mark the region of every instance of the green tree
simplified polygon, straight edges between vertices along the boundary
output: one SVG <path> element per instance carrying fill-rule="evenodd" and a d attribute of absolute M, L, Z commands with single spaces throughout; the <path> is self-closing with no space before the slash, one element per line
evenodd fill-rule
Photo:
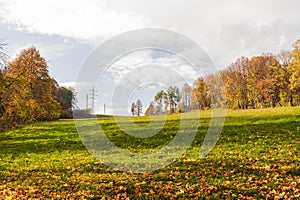
<path fill-rule="evenodd" d="M 167 95 L 170 108 L 170 113 L 175 113 L 177 109 L 178 104 L 180 101 L 180 99 L 179 88 L 175 86 L 170 86 L 167 91 Z"/>
<path fill-rule="evenodd" d="M 165 90 L 160 90 L 162 91 L 157 92 L 154 98 L 154 102 L 155 101 L 157 105 L 156 108 L 156 112 L 157 114 L 161 114 L 163 113 L 163 109 L 164 99 L 166 95 L 167 94 L 163 91 Z"/>
<path fill-rule="evenodd" d="M 167 93 L 164 93 L 164 99 L 163 97 L 164 101 L 164 110 L 167 115 L 168 112 L 168 108 L 170 103 L 169 102 L 169 101 Z"/>
<path fill-rule="evenodd" d="M 66 88 L 67 87 L 60 87 L 54 79 L 52 79 L 53 85 L 53 93 L 55 100 L 57 100 L 59 103 L 62 109 L 62 112 L 60 118 L 72 118 L 72 110 L 74 104 L 75 106 L 75 99 L 74 88 L 70 87 Z"/>

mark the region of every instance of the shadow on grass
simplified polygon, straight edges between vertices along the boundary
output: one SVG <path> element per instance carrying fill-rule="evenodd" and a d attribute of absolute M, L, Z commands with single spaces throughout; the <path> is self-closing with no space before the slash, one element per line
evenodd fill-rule
<path fill-rule="evenodd" d="M 15 154 L 26 153 L 39 153 L 69 150 L 84 150 L 85 148 L 80 139 L 77 133 L 73 121 L 64 121 L 50 123 L 38 123 L 34 125 L 23 126 L 15 130 L 0 134 L 0 141 L 1 147 L 0 154 L 15 153 Z M 217 144 L 227 144 L 231 143 L 235 145 L 242 145 L 246 144 L 250 141 L 265 140 L 266 145 L 271 145 L 275 143 L 290 142 L 295 140 L 299 142 L 299 130 L 296 128 L 300 126 L 300 120 L 297 120 L 296 116 L 288 116 L 283 115 L 271 117 L 251 117 L 247 116 L 243 117 L 233 116 L 227 117 L 221 136 Z M 136 138 L 124 133 L 117 129 L 117 125 L 114 126 L 113 123 L 109 123 L 108 127 L 104 124 L 102 129 L 107 130 L 106 134 L 111 141 L 121 148 L 154 148 L 166 144 L 173 139 L 178 129 L 179 120 L 171 120 L 170 122 L 166 122 L 165 129 L 155 136 L 148 138 Z M 209 118 L 200 119 L 201 126 L 198 129 L 198 133 L 192 145 L 197 146 L 202 143 L 208 126 Z M 188 127 L 183 127 L 188 131 Z"/>
<path fill-rule="evenodd" d="M 6 132 L 0 134 L 0 146 L 1 144 L 0 154 L 12 154 L 33 153 L 40 154 L 48 152 L 58 151 L 59 152 L 67 150 L 71 151 L 74 150 L 84 150 L 85 148 L 82 143 L 77 133 L 74 125 L 72 121 L 67 122 L 63 122 L 59 121 L 60 122 L 39 123 L 28 125 L 24 125 L 20 127 L 15 130 Z"/>

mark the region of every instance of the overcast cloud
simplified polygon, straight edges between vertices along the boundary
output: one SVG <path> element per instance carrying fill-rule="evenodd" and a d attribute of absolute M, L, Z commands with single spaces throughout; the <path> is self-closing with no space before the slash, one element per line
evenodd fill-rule
<path fill-rule="evenodd" d="M 259 54 L 265 51 L 277 52 L 283 49 L 291 49 L 291 45 L 300 35 L 300 14 L 299 10 L 300 4 L 298 0 L 267 0 L 242 1 L 238 0 L 221 1 L 211 0 L 202 1 L 196 0 L 166 0 L 162 1 L 156 0 L 149 1 L 133 0 L 120 1 L 116 0 L 103 0 L 99 1 L 91 0 L 82 1 L 76 0 L 69 1 L 51 0 L 23 0 L 0 0 L 0 20 L 10 28 L 23 32 L 35 33 L 45 35 L 58 35 L 64 37 L 66 44 L 70 38 L 93 46 L 112 36 L 129 30 L 146 27 L 155 27 L 164 28 L 180 32 L 193 39 L 205 48 L 219 67 L 223 67 L 227 65 L 237 57 L 244 55 L 249 56 Z"/>
<path fill-rule="evenodd" d="M 249 56 L 259 55 L 265 52 L 278 53 L 282 50 L 291 50 L 293 42 L 300 38 L 300 14 L 299 10 L 300 4 L 299 0 L 254 0 L 250 1 L 234 0 L 221 1 L 211 0 L 153 0 L 149 1 L 141 0 L 87 0 L 83 1 L 79 0 L 25 0 L 0 0 L 0 38 L 5 38 L 11 44 L 14 53 L 34 44 L 48 60 L 50 73 L 62 84 L 75 82 L 77 72 L 87 56 L 98 44 L 115 35 L 134 29 L 150 27 L 161 28 L 176 31 L 189 37 L 200 45 L 212 59 L 218 68 L 224 68 L 240 56 Z M 164 63 L 171 61 L 163 58 L 152 58 L 150 54 L 139 54 L 137 58 L 131 57 L 133 61 L 143 58 L 147 60 L 154 59 L 148 63 L 160 61 Z M 123 69 L 120 73 L 127 70 Z"/>

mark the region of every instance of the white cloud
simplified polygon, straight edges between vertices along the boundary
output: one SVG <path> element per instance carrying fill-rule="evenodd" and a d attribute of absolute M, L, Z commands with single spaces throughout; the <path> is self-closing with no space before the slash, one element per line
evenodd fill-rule
<path fill-rule="evenodd" d="M 117 12 L 113 10 L 104 10 L 98 2 L 93 0 L 82 1 L 78 0 L 67 1 L 53 0 L 39 1 L 41 0 L 25 0 L 27 1 L 17 0 L 5 1 L 1 0 L 0 3 L 1 8 L 0 15 L 0 21 L 10 25 L 19 30 L 35 33 L 50 35 L 60 35 L 64 37 L 77 39 L 91 42 L 107 38 L 117 33 L 145 26 L 148 22 L 147 19 L 140 15 L 135 14 L 129 11 Z"/>
<path fill-rule="evenodd" d="M 300 5 L 299 0 L 275 0 L 271 1 L 263 0 L 244 1 L 236 0 L 221 1 L 211 0 L 177 0 L 154 0 L 150 1 L 132 0 L 121 1 L 117 0 L 103 0 L 99 1 L 93 0 L 82 1 L 78 0 L 69 1 L 51 0 L 0 0 L 0 21 L 20 30 L 49 35 L 59 35 L 65 37 L 67 41 L 72 38 L 94 44 L 122 32 L 134 29 L 148 27 L 156 27 L 170 29 L 184 34 L 202 45 L 218 66 L 224 67 L 241 55 L 250 56 L 260 54 L 266 51 L 277 53 L 283 49 L 291 49 L 292 43 L 300 36 L 300 13 L 298 9 Z"/>
<path fill-rule="evenodd" d="M 219 67 L 224 67 L 228 65 L 238 57 L 243 55 L 248 56 L 258 55 L 266 51 L 277 53 L 283 49 L 287 50 L 291 48 L 293 42 L 300 37 L 300 14 L 299 10 L 300 4 L 299 0 L 289 0 L 285 1 L 279 0 L 254 0 L 250 1 L 232 0 L 223 1 L 211 0 L 177 0 L 179 1 L 167 0 L 161 1 L 155 0 L 149 1 L 131 0 L 129 1 L 118 1 L 118 3 L 111 3 L 108 9 L 129 9 L 136 13 L 141 13 L 150 20 L 153 25 L 177 31 L 191 38 L 201 45 L 206 49 L 208 53 Z M 285 37 L 283 42 L 281 37 Z M 240 41 L 244 40 L 244 44 Z M 113 0 L 110 2 L 117 2 Z"/>
<path fill-rule="evenodd" d="M 63 43 L 58 43 L 54 45 L 48 45 L 41 42 L 38 43 L 34 44 L 35 45 L 28 43 L 24 45 L 12 44 L 11 45 L 12 49 L 14 49 L 10 52 L 11 54 L 11 58 L 15 58 L 22 50 L 29 48 L 33 46 L 37 48 L 39 51 L 42 57 L 46 58 L 47 61 L 52 60 L 54 60 L 60 57 L 66 55 L 63 53 L 69 51 L 72 47 L 72 45 Z"/>
<path fill-rule="evenodd" d="M 127 55 L 121 57 L 117 60 L 113 62 L 109 69 L 105 72 L 111 74 L 116 85 L 123 78 L 127 76 L 129 72 L 133 71 L 137 73 L 138 71 L 134 70 L 142 67 L 153 66 L 161 66 L 162 68 L 161 72 L 165 72 L 166 67 L 171 71 L 175 71 L 173 72 L 176 73 L 184 79 L 191 84 L 195 80 L 201 75 L 188 63 L 186 61 L 175 55 L 164 52 L 163 55 L 154 55 L 162 50 L 151 50 L 141 50 L 133 52 Z M 173 82 L 174 77 L 171 77 L 172 73 L 165 73 L 165 78 L 163 79 L 168 79 L 170 83 L 168 85 L 170 86 L 178 83 L 175 82 Z M 149 76 L 154 79 L 155 73 L 159 73 L 159 71 L 153 71 L 153 73 L 140 75 L 141 74 L 136 74 L 136 76 L 145 77 Z M 183 84 L 178 82 L 179 87 Z M 162 74 L 159 75 L 162 76 Z"/>
<path fill-rule="evenodd" d="M 74 88 L 75 86 L 75 82 L 62 82 L 64 83 L 59 83 L 59 86 L 64 87 L 68 87 L 66 88 L 70 87 Z"/>

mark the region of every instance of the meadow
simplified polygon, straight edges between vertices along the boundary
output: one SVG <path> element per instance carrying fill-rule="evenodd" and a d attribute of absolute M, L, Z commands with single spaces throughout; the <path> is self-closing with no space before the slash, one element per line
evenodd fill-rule
<path fill-rule="evenodd" d="M 227 110 L 225 122 L 221 136 L 212 151 L 204 158 L 199 158 L 199 151 L 210 122 L 210 111 L 201 111 L 198 131 L 193 143 L 181 157 L 170 165 L 152 172 L 138 173 L 117 171 L 106 166 L 96 159 L 87 151 L 78 134 L 73 120 L 63 120 L 48 122 L 42 122 L 23 125 L 14 130 L 8 131 L 0 134 L 0 199 L 32 198 L 45 199 L 128 199 L 174 199 L 178 198 L 189 199 L 193 198 L 198 199 L 300 199 L 300 107 L 286 107 L 251 110 Z M 124 133 L 118 126 L 113 116 L 99 116 L 98 121 L 109 139 L 119 147 L 134 152 L 142 152 L 154 151 L 162 147 L 175 137 L 180 121 L 180 114 L 169 115 L 162 130 L 156 135 L 150 138 L 143 139 L 134 137 Z M 140 126 L 147 126 L 150 122 L 150 117 L 137 117 L 132 120 Z M 124 121 L 132 119 L 129 117 L 124 117 Z M 159 115 L 156 120 L 160 120 Z"/>

